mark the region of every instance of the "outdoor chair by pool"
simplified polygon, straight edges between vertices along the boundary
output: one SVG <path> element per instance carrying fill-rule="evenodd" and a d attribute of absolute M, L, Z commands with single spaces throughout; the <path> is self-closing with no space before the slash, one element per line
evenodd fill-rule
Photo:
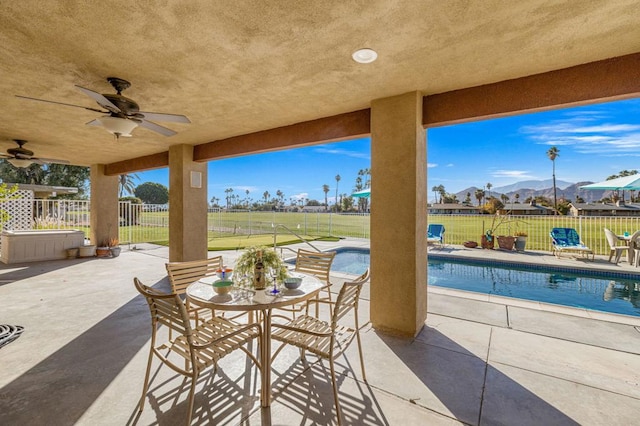
<path fill-rule="evenodd" d="M 610 252 L 608 260 L 610 263 L 615 253 L 615 264 L 619 263 L 621 257 L 624 252 L 628 253 L 629 249 L 629 245 L 617 245 L 620 241 L 616 234 L 615 234 L 610 230 L 604 227 L 604 232 L 608 243 L 610 247 Z"/>
<path fill-rule="evenodd" d="M 208 277 L 215 276 L 218 269 L 222 268 L 223 264 L 222 255 L 207 259 L 194 261 L 176 262 L 171 262 L 165 264 L 172 290 L 172 292 L 179 295 L 183 295 L 190 284 L 203 278 Z M 211 317 L 212 313 L 209 309 L 196 306 L 185 300 L 187 311 L 192 318 L 197 322 Z"/>
<path fill-rule="evenodd" d="M 243 350 L 261 371 L 261 363 L 244 345 L 255 339 L 261 339 L 261 327 L 257 324 L 240 324 L 224 318 L 216 317 L 203 321 L 193 329 L 184 302 L 176 293 L 169 294 L 158 291 L 143 284 L 136 278 L 134 278 L 135 287 L 145 298 L 150 309 L 152 330 L 150 348 L 142 395 L 139 404 L 139 411 L 143 410 L 149 383 L 152 360 L 154 355 L 176 372 L 191 379 L 190 390 L 187 408 L 187 426 L 191 423 L 197 379 L 201 373 L 209 367 L 216 366 L 220 359 L 238 349 Z M 157 337 L 160 324 L 178 333 L 174 340 L 170 338 L 159 345 Z M 185 366 L 180 368 L 179 363 Z"/>
<path fill-rule="evenodd" d="M 369 279 L 369 269 L 354 281 L 344 283 L 337 297 L 330 322 L 323 321 L 307 315 L 300 316 L 286 324 L 272 324 L 272 338 L 283 343 L 275 352 L 272 358 L 273 360 L 287 344 L 298 347 L 301 351 L 301 356 L 304 361 L 305 351 L 311 352 L 322 359 L 329 360 L 331 376 L 338 422 L 341 426 L 342 420 L 334 363 L 334 359 L 341 355 L 347 348 L 354 338 L 357 340 L 363 379 L 366 382 L 366 377 L 361 343 L 359 331 L 358 312 L 358 305 L 360 293 L 363 286 Z M 350 327 L 342 321 L 353 311 L 354 325 Z M 327 301 L 323 303 L 332 303 Z"/>
<path fill-rule="evenodd" d="M 330 277 L 330 271 L 336 252 L 315 252 L 302 249 L 298 249 L 294 271 L 314 275 L 327 285 L 323 290 L 327 292 L 327 296 L 322 298 L 318 297 L 314 300 L 310 300 L 305 306 L 288 308 L 280 308 L 281 310 L 293 312 L 294 318 L 296 312 L 300 312 L 304 309 L 308 309 L 308 304 L 316 302 L 316 317 L 319 317 L 319 302 L 325 301 L 332 302 L 330 287 L 331 286 Z M 329 305 L 331 310 L 331 303 Z"/>
<path fill-rule="evenodd" d="M 440 244 L 441 247 L 444 246 L 444 236 L 445 230 L 444 225 L 440 224 L 429 224 L 427 231 L 427 244 Z"/>
<path fill-rule="evenodd" d="M 588 259 L 590 255 L 592 261 L 594 258 L 594 253 L 590 248 L 583 244 L 576 230 L 572 228 L 553 228 L 550 233 L 550 236 L 552 240 L 553 253 L 556 257 L 560 258 L 562 254 L 576 255 Z"/>

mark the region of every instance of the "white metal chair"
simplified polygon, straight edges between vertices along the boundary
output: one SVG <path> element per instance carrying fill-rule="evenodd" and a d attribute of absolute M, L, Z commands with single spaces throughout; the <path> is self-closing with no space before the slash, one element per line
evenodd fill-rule
<path fill-rule="evenodd" d="M 610 252 L 608 260 L 610 263 L 615 253 L 615 263 L 617 264 L 621 257 L 623 252 L 628 252 L 630 246 L 626 245 L 617 245 L 620 240 L 613 232 L 606 228 L 604 228 L 605 235 L 607 240 L 610 247 Z"/>
<path fill-rule="evenodd" d="M 141 283 L 138 278 L 134 278 L 135 287 L 146 299 L 150 309 L 152 331 L 150 348 L 142 395 L 139 404 L 139 411 L 143 411 L 145 399 L 148 389 L 152 360 L 154 355 L 173 370 L 191 379 L 191 383 L 188 403 L 187 426 L 191 423 L 194 401 L 194 396 L 197 379 L 202 372 L 211 366 L 215 366 L 220 359 L 238 349 L 243 350 L 261 371 L 261 365 L 257 358 L 243 346 L 254 339 L 260 340 L 261 328 L 259 324 L 239 324 L 227 319 L 216 317 L 203 321 L 195 328 L 191 327 L 189 315 L 181 298 L 176 293 L 168 294 L 160 292 Z M 176 332 L 178 336 L 161 344 L 157 343 L 157 333 L 159 325 L 163 325 Z M 181 358 L 184 363 L 185 367 L 180 367 L 169 358 Z"/>
<path fill-rule="evenodd" d="M 301 315 L 286 324 L 272 324 L 272 339 L 283 343 L 272 356 L 273 360 L 288 343 L 301 349 L 303 358 L 306 350 L 323 359 L 328 359 L 330 364 L 331 377 L 337 414 L 338 424 L 342 425 L 341 414 L 334 364 L 334 359 L 345 351 L 355 337 L 357 341 L 363 378 L 366 382 L 366 376 L 359 330 L 358 313 L 358 302 L 362 287 L 369 279 L 369 270 L 353 281 L 344 283 L 337 297 L 330 322 L 323 321 L 307 315 Z M 353 310 L 354 326 L 350 327 L 340 322 Z M 325 300 L 323 303 L 332 303 Z"/>

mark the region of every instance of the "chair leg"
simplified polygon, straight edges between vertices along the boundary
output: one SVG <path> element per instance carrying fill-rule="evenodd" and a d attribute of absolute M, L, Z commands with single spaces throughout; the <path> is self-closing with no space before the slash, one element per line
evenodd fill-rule
<path fill-rule="evenodd" d="M 341 409 L 339 401 L 338 390 L 335 372 L 333 357 L 329 358 L 330 365 L 330 369 L 332 382 L 334 395 L 334 399 L 336 408 L 338 424 L 340 426 L 342 425 L 342 418 Z"/>
<path fill-rule="evenodd" d="M 610 251 L 609 259 L 608 257 L 608 262 L 611 262 L 613 256 L 615 251 L 616 250 L 612 249 Z"/>
<path fill-rule="evenodd" d="M 146 394 L 148 390 L 149 380 L 150 373 L 153 355 L 153 349 L 151 346 L 149 353 L 148 361 L 147 366 L 143 387 L 142 395 L 139 404 L 139 412 L 143 412 L 144 405 L 146 398 Z"/>
<path fill-rule="evenodd" d="M 186 424 L 188 426 L 191 424 L 194 402 L 195 391 L 197 379 L 197 375 L 193 375 L 191 379 L 192 379 L 190 389 L 188 405 L 187 421 Z"/>
<path fill-rule="evenodd" d="M 360 329 L 356 329 L 356 335 L 358 347 L 361 366 L 363 380 L 366 382 L 367 381 L 366 377 L 364 361 L 360 335 L 359 330 Z"/>

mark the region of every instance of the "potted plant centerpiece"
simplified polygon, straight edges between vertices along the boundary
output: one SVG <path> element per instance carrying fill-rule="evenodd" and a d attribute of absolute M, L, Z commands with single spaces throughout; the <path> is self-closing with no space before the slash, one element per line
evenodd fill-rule
<path fill-rule="evenodd" d="M 96 248 L 96 253 L 97 257 L 109 257 L 111 253 L 109 248 L 109 244 L 108 240 L 106 240 Z"/>
<path fill-rule="evenodd" d="M 245 276 L 252 277 L 253 286 L 257 289 L 264 288 L 265 282 L 265 274 L 281 282 L 287 277 L 287 270 L 283 261 L 274 249 L 262 246 L 254 246 L 246 249 L 240 257 L 236 261 L 234 273 L 236 277 L 241 276 Z M 263 274 L 263 277 L 257 277 L 256 274 Z"/>

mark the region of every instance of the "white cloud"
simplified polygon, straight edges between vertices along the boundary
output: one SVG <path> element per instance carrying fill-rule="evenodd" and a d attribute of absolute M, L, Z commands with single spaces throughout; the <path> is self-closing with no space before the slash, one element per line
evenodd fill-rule
<path fill-rule="evenodd" d="M 454 164 L 452 163 L 450 163 L 445 166 L 447 167 L 454 167 Z"/>
<path fill-rule="evenodd" d="M 298 200 L 308 198 L 309 194 L 305 192 L 297 194 L 291 196 L 290 198 L 292 198 Z"/>
<path fill-rule="evenodd" d="M 533 179 L 537 177 L 531 175 L 529 171 L 513 170 L 496 170 L 490 173 L 492 177 L 501 178 L 512 178 L 521 179 L 525 178 L 528 179 Z"/>
<path fill-rule="evenodd" d="M 356 158 L 366 159 L 370 159 L 370 155 L 366 153 L 362 152 L 355 151 L 351 151 L 340 149 L 331 149 L 320 147 L 314 150 L 315 152 L 324 154 L 328 154 L 344 156 Z"/>
<path fill-rule="evenodd" d="M 427 168 L 433 168 L 438 167 L 438 164 L 436 163 L 427 163 Z"/>
<path fill-rule="evenodd" d="M 631 154 L 640 152 L 640 124 L 625 123 L 597 122 L 608 119 L 604 111 L 583 111 L 564 114 L 567 119 L 557 120 L 539 125 L 525 126 L 518 129 L 536 143 L 551 146 L 566 146 L 571 147 L 577 152 L 585 154 L 596 154 L 604 156 L 613 156 L 626 153 Z"/>

